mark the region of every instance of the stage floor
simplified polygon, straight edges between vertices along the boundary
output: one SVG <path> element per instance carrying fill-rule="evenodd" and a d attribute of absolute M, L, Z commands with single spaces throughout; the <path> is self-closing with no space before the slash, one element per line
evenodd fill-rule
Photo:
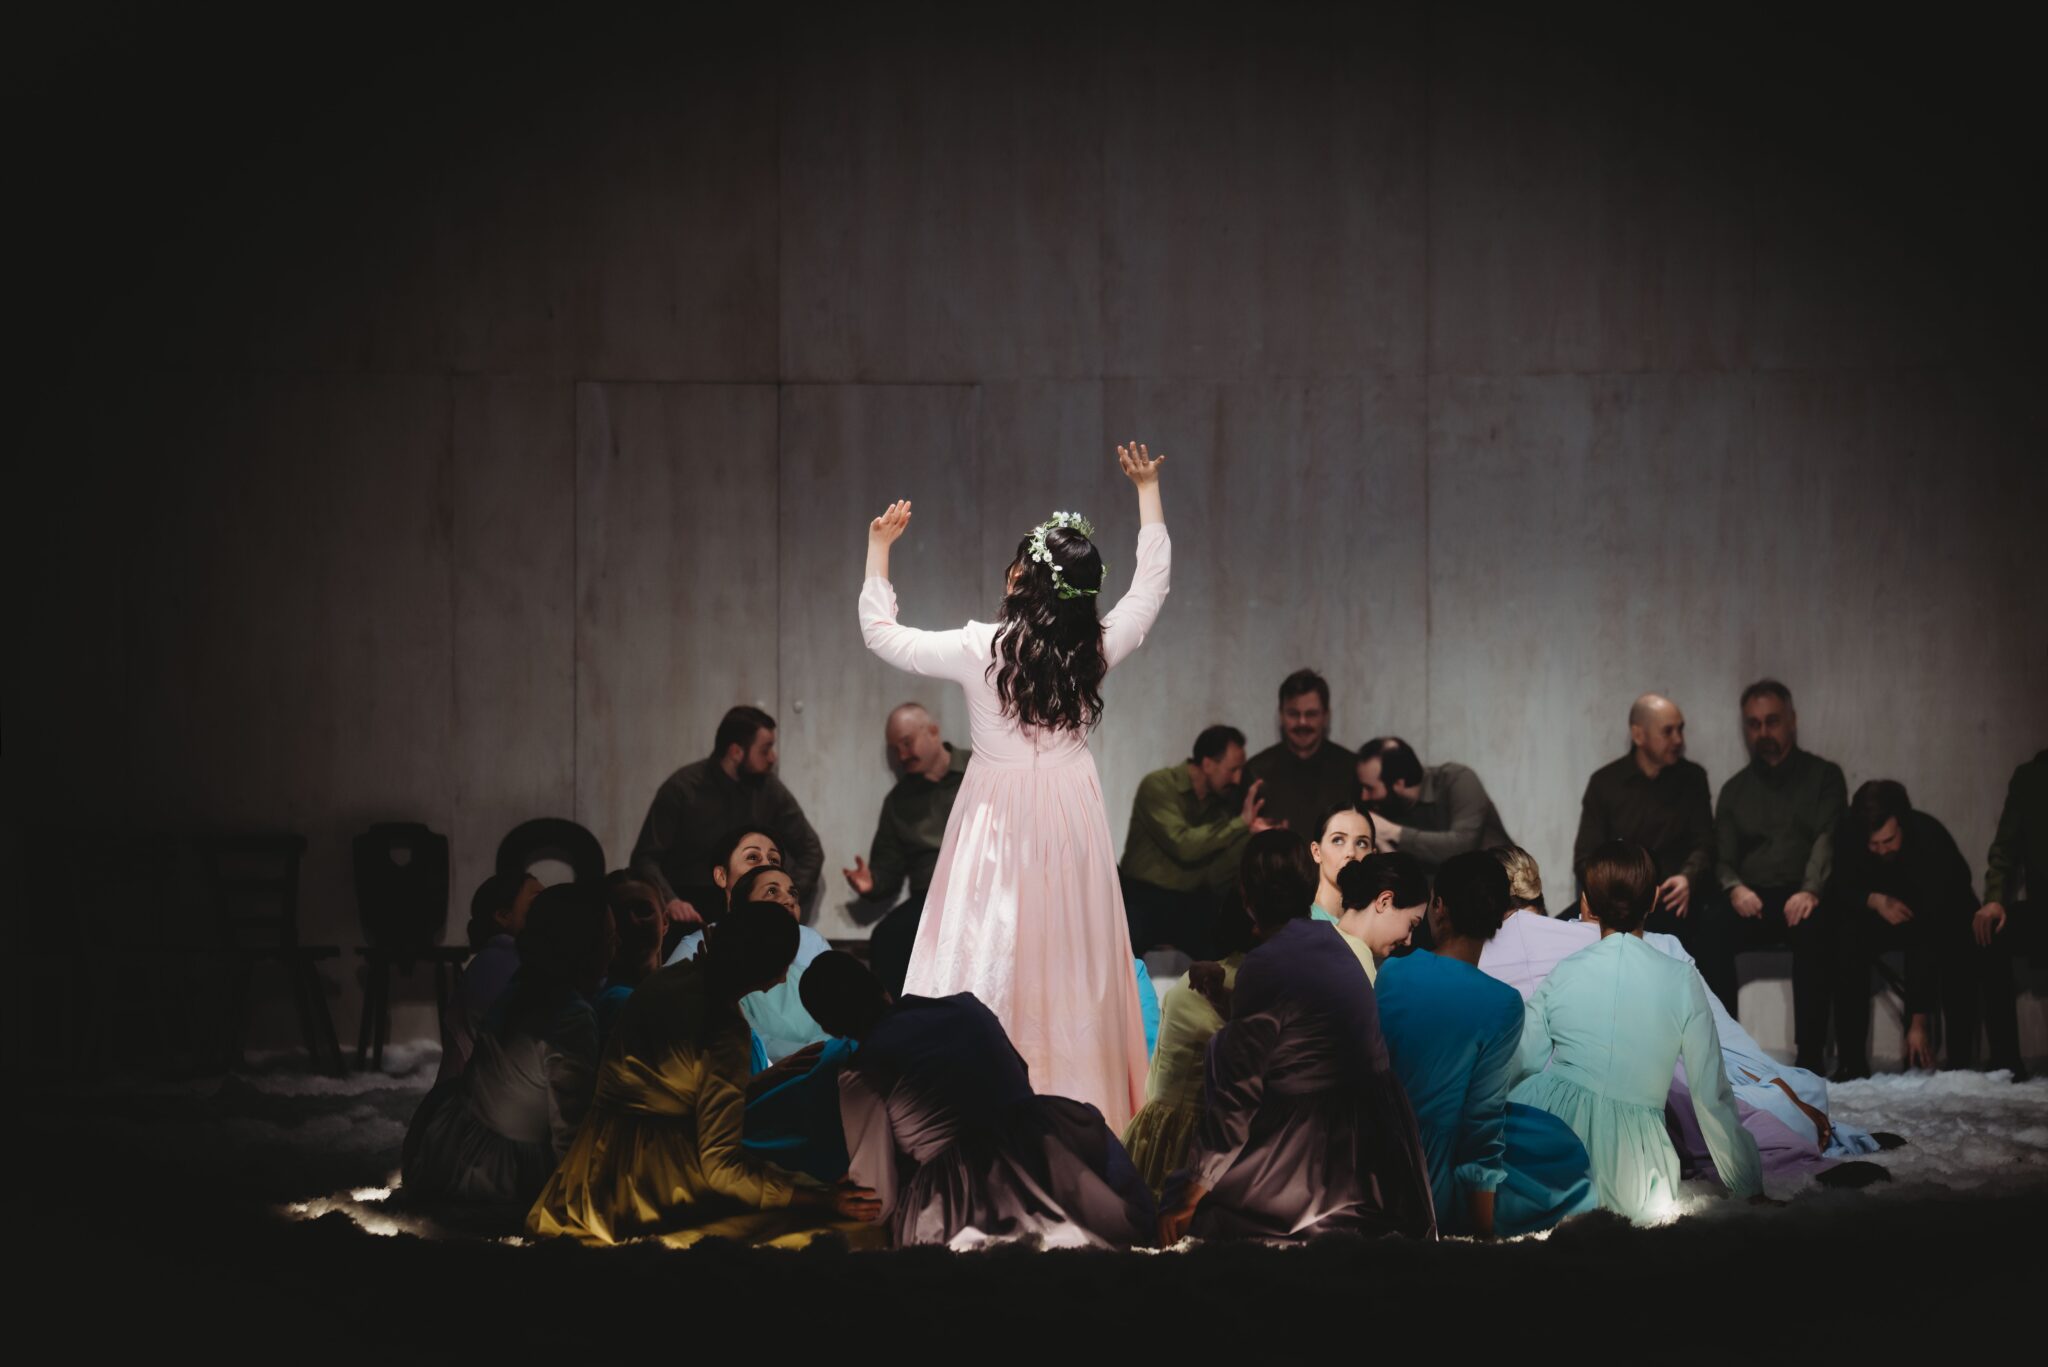
<path fill-rule="evenodd" d="M 593 1250 L 488 1239 L 408 1218 L 388 1200 L 406 1122 L 438 1062 L 432 1045 L 391 1050 L 384 1073 L 327 1078 L 274 1058 L 226 1079 L 110 1083 L 35 1096 L 13 1129 L 31 1178 L 17 1206 L 46 1250 L 37 1270 L 72 1283 L 81 1274 L 150 1314 L 107 1322 L 115 1338 L 200 1310 L 317 1359 L 434 1357 L 452 1343 L 532 1354 L 548 1345 L 575 1356 L 580 1334 L 672 1346 L 699 1321 L 721 1338 L 745 1324 L 773 1334 L 899 1338 L 913 1322 L 950 1335 L 1000 1335 L 1010 1343 L 956 1342 L 978 1356 L 1043 1333 L 1086 1336 L 1046 1350 L 1111 1349 L 1113 1340 L 1151 1357 L 1165 1344 L 1260 1343 L 1270 1313 L 1356 1332 L 1391 1333 L 1404 1305 L 1492 1322 L 1470 1347 L 1496 1355 L 1513 1341 L 1514 1316 L 1549 1340 L 1578 1306 L 1615 1342 L 1653 1333 L 1660 1356 L 1705 1361 L 1735 1350 L 1749 1358 L 1950 1340 L 1960 1315 L 2037 1317 L 2038 1233 L 2048 1215 L 2048 1082 L 1958 1073 L 1882 1077 L 1833 1089 L 1841 1118 L 1907 1136 L 1908 1147 L 1874 1156 L 1896 1179 L 1861 1191 L 1779 1188 L 1785 1207 L 1753 1208 L 1695 1189 L 1670 1225 L 1638 1230 L 1598 1214 L 1543 1237 L 1494 1246 L 1331 1240 L 1302 1251 L 1216 1246 L 1133 1254 L 757 1252 L 730 1248 Z M 1400 1321 L 1399 1336 L 1443 1353 L 1432 1313 Z"/>

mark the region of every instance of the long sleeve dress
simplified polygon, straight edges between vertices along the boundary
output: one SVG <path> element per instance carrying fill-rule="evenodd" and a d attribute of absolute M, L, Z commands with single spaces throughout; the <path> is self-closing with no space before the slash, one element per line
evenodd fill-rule
<path fill-rule="evenodd" d="M 1470 1233 L 1469 1192 L 1495 1192 L 1494 1228 L 1504 1236 L 1542 1230 L 1595 1206 L 1589 1156 L 1567 1125 L 1551 1113 L 1507 1101 L 1524 1024 L 1524 1001 L 1514 989 L 1463 962 L 1420 950 L 1386 962 L 1375 984 L 1381 1021 L 1391 1059 L 1418 1120 L 1440 1233 Z"/>
<path fill-rule="evenodd" d="M 1381 1035 L 1373 989 L 1336 929 L 1305 917 L 1279 929 L 1246 957 L 1233 987 L 1231 1019 L 1211 1043 L 1203 1110 L 1185 1173 L 1174 1174 L 1163 1200 L 1171 1205 L 1180 1182 L 1188 1178 L 1206 1188 L 1189 1230 L 1199 1238 L 1247 1237 L 1271 1241 L 1305 1240 L 1332 1231 L 1433 1237 L 1436 1231 L 1427 1166 L 1413 1113 L 1394 1073 Z"/>
<path fill-rule="evenodd" d="M 990 1011 L 967 993 L 939 1000 L 905 997 L 862 1042 L 838 1077 L 851 1180 L 876 1190 L 895 1243 L 971 1247 L 993 1239 L 1032 1237 L 1051 1247 L 1127 1247 L 1150 1240 L 1157 1209 L 1117 1140 L 1094 1108 L 1066 1098 L 1036 1095 L 1024 1064 Z"/>
<path fill-rule="evenodd" d="M 1875 1151 L 1878 1145 L 1868 1132 L 1844 1123 L 1834 1123 L 1824 1144 L 1813 1121 L 1800 1109 L 1799 1102 L 1825 1115 L 1829 1110 L 1828 1084 L 1822 1076 L 1773 1059 L 1727 1010 L 1710 989 L 1707 1000 L 1740 1121 L 1757 1142 L 1766 1175 L 1815 1173 L 1836 1161 Z M 1598 927 L 1589 922 L 1553 920 L 1535 912 L 1511 915 L 1482 954 L 1480 969 L 1529 998 L 1559 962 L 1599 941 Z M 1712 1160 L 1697 1122 L 1690 1088 L 1680 1072 L 1667 1099 L 1667 1120 L 1685 1177 L 1711 1176 Z M 1677 937 L 1651 932 L 1642 936 L 1645 943 L 1675 960 L 1697 967 Z"/>
<path fill-rule="evenodd" d="M 858 611 L 867 648 L 901 670 L 960 683 L 967 699 L 973 755 L 949 817 L 910 961 L 905 993 L 933 998 L 969 991 L 995 1013 L 1042 1091 L 1091 1103 L 1118 1132 L 1142 1103 L 1147 1060 L 1117 863 L 1096 767 L 1082 733 L 1031 728 L 1006 715 L 991 673 L 997 625 L 975 622 L 951 631 L 920 631 L 898 624 L 896 595 L 888 579 L 865 580 Z M 1163 523 L 1140 529 L 1133 586 L 1103 618 L 1103 652 L 1111 669 L 1137 649 L 1164 603 L 1170 579 L 1170 543 Z"/>
<path fill-rule="evenodd" d="M 799 1247 L 826 1230 L 838 1230 L 857 1246 L 880 1242 L 875 1226 L 834 1221 L 827 1211 L 791 1207 L 796 1184 L 792 1174 L 757 1157 L 742 1146 L 743 1096 L 749 1077 L 748 1028 L 736 1009 L 713 998 L 700 965 L 689 961 L 660 970 L 639 985 L 622 1012 L 599 1069 L 595 1097 L 567 1152 L 528 1213 L 527 1229 L 537 1236 L 569 1236 L 594 1246 L 647 1237 L 680 1247 L 714 1236 L 751 1244 Z"/>
<path fill-rule="evenodd" d="M 1756 1142 L 1739 1122 L 1704 985 L 1697 971 L 1629 934 L 1612 934 L 1557 964 L 1527 1004 L 1518 1067 L 1524 1075 L 1510 1093 L 1510 1100 L 1549 1111 L 1567 1123 L 1589 1152 L 1600 1205 L 1641 1223 L 1661 1220 L 1673 1204 L 1680 1174 L 1678 1156 L 1665 1127 L 1665 1106 L 1677 1062 L 1684 1061 L 1701 1130 L 1723 1183 L 1737 1197 L 1761 1193 L 1761 1166 Z"/>
<path fill-rule="evenodd" d="M 1157 1044 L 1148 1073 L 1145 1102 L 1124 1131 L 1123 1142 L 1138 1173 L 1155 1193 L 1162 1191 L 1169 1176 L 1183 1166 L 1201 1114 L 1208 1044 L 1225 1023 L 1208 999 L 1192 987 L 1183 984 L 1168 991 L 1161 1005 Z M 1226 989 L 1232 988 L 1244 956 L 1238 953 L 1221 961 Z"/>
<path fill-rule="evenodd" d="M 567 1148 L 591 1098 L 599 1055 L 597 1020 L 591 1004 L 571 988 L 545 986 L 515 978 L 480 1021 L 468 1067 L 430 1092 L 410 1124 L 402 1152 L 403 1184 L 409 1199 L 524 1208 L 540 1189 Z"/>

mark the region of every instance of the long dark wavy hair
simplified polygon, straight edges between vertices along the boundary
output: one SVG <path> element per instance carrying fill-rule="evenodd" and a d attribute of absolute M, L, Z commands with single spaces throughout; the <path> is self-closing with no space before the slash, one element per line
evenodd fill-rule
<path fill-rule="evenodd" d="M 1094 595 L 1060 598 L 1050 567 L 1031 558 L 1029 536 L 1021 542 L 1012 568 L 1019 571 L 1003 600 L 993 662 L 989 665 L 1005 713 L 1026 725 L 1053 731 L 1087 731 L 1099 720 L 1103 705 L 1100 688 L 1108 667 L 1102 648 L 1102 628 Z M 1045 540 L 1065 583 L 1081 590 L 1100 590 L 1104 574 L 1103 561 L 1090 539 L 1071 528 L 1053 528 Z"/>

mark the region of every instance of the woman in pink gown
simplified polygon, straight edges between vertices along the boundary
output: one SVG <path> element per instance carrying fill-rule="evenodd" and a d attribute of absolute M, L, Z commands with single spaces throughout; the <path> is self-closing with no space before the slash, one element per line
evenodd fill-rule
<path fill-rule="evenodd" d="M 1096 616 L 1104 566 L 1080 518 L 1061 513 L 1026 536 L 1012 565 L 1000 621 L 935 632 L 900 626 L 887 553 L 910 521 L 911 504 L 899 501 L 872 523 L 859 615 L 867 648 L 899 669 L 961 683 L 969 708 L 973 756 L 949 819 L 911 958 L 905 993 L 932 999 L 969 991 L 995 1013 L 1028 1066 L 1034 1091 L 1092 1103 L 1118 1133 L 1143 1102 L 1147 1058 L 1117 867 L 1098 774 L 1085 740 L 1100 713 L 1100 678 L 1141 644 L 1169 592 L 1170 549 L 1159 493 L 1159 459 L 1136 443 L 1117 449 L 1120 465 L 1137 489 L 1141 522 L 1133 586 L 1109 613 Z"/>

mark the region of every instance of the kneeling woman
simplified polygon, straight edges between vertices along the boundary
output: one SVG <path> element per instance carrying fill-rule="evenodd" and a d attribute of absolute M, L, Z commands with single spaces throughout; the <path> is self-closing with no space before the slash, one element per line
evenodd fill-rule
<path fill-rule="evenodd" d="M 994 1014 L 971 993 L 894 999 L 870 971 L 850 955 L 831 951 L 815 960 L 800 981 L 805 1008 L 836 1036 L 859 1043 L 838 1077 L 850 1180 L 874 1192 L 895 1243 L 971 1247 L 995 1239 L 1032 1238 L 1049 1247 L 1127 1247 L 1150 1239 L 1154 1202 L 1097 1109 L 1083 1102 L 1035 1093 L 1025 1063 Z"/>
<path fill-rule="evenodd" d="M 743 1095 L 750 1077 L 748 1027 L 737 1006 L 741 997 L 782 983 L 798 947 L 797 924 L 782 906 L 750 901 L 733 907 L 710 931 L 698 957 L 663 969 L 644 981 L 622 1009 L 599 1071 L 596 1094 L 568 1152 L 527 1216 L 527 1228 L 536 1235 L 566 1235 L 594 1245 L 650 1236 L 677 1247 L 715 1236 L 746 1243 L 800 1246 L 826 1230 L 837 1230 L 858 1243 L 878 1243 L 873 1195 L 848 1186 L 820 1187 L 751 1155 L 742 1146 Z"/>
<path fill-rule="evenodd" d="M 1666 1128 L 1665 1105 L 1675 1066 L 1682 1057 L 1692 1087 L 1697 1119 L 1722 1182 L 1733 1196 L 1761 1196 L 1761 1167 L 1756 1143 L 1739 1121 L 1704 985 L 1695 970 L 1643 943 L 1643 923 L 1655 903 L 1657 882 L 1653 860 L 1640 846 L 1616 839 L 1600 847 L 1583 869 L 1585 909 L 1600 924 L 1600 942 L 1559 962 L 1527 1005 L 1518 1069 L 1526 1074 L 1510 1093 L 1510 1100 L 1546 1110 L 1567 1122 L 1589 1153 L 1600 1204 L 1638 1222 L 1655 1221 L 1670 1211 L 1679 1178 L 1679 1160 Z"/>
<path fill-rule="evenodd" d="M 1306 841 L 1286 829 L 1253 835 L 1246 848 L 1240 877 L 1261 944 L 1246 957 L 1231 994 L 1230 1020 L 1211 1043 L 1204 1108 L 1187 1170 L 1170 1181 L 1159 1225 L 1163 1244 L 1183 1236 L 1300 1240 L 1333 1231 L 1434 1237 L 1435 1227 L 1427 1171 L 1413 1113 L 1388 1061 L 1372 986 L 1337 928 L 1309 917 L 1316 880 Z"/>
<path fill-rule="evenodd" d="M 1485 1237 L 1535 1232 L 1595 1206 L 1587 1150 L 1564 1122 L 1545 1111 L 1507 1101 L 1524 1024 L 1524 1004 L 1516 990 L 1477 968 L 1483 946 L 1497 933 L 1511 901 L 1508 875 L 1491 852 L 1467 852 L 1444 862 L 1427 912 L 1435 952 L 1420 950 L 1386 962 L 1376 983 L 1380 1016 L 1393 1064 L 1418 1118 L 1440 1232 Z M 1426 880 L 1421 890 L 1399 889 L 1395 898 L 1426 894 Z"/>
<path fill-rule="evenodd" d="M 482 1019 L 467 1068 L 431 1091 L 409 1126 L 402 1157 L 403 1187 L 407 1200 L 452 1201 L 485 1208 L 503 1205 L 511 1222 L 532 1201 L 565 1151 L 591 1097 L 599 1052 L 598 1025 L 592 1002 L 616 948 L 611 913 L 598 890 L 565 883 L 535 896 L 517 939 L 518 969 Z"/>

